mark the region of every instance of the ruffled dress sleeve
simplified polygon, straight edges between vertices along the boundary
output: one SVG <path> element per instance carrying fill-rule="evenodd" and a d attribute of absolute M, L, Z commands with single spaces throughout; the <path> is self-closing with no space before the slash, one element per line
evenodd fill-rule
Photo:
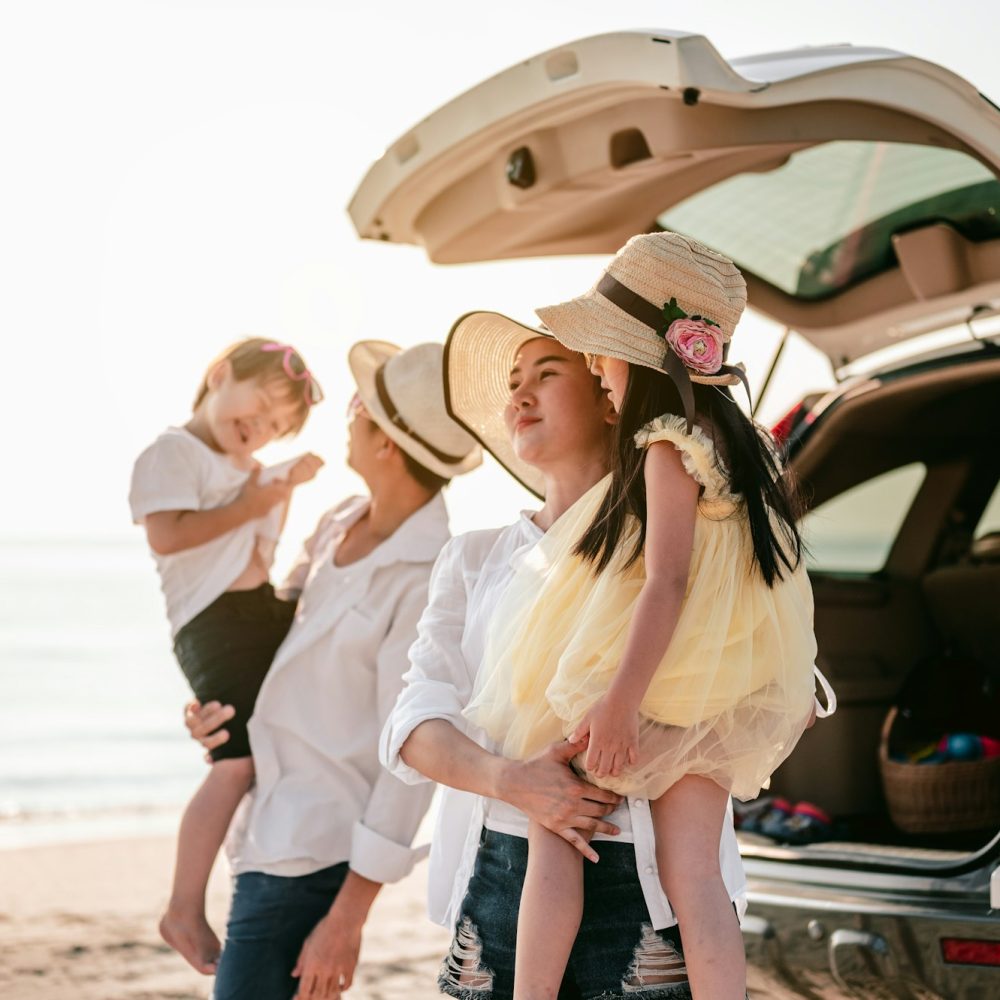
<path fill-rule="evenodd" d="M 703 487 L 703 499 L 711 500 L 729 496 L 730 488 L 728 476 L 711 439 L 702 428 L 695 426 L 688 433 L 686 419 L 672 414 L 665 414 L 644 425 L 634 436 L 636 447 L 644 449 L 657 442 L 664 441 L 671 443 L 679 452 L 686 472 Z"/>

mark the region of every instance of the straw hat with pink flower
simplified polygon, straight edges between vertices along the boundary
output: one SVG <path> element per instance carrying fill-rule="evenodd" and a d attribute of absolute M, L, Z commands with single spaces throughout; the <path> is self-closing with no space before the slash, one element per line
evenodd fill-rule
<path fill-rule="evenodd" d="M 608 356 L 662 371 L 675 381 L 684 404 L 689 430 L 693 423 L 694 407 L 692 383 L 723 386 L 743 384 L 750 393 L 743 364 L 727 364 L 729 344 L 746 303 L 746 284 L 738 268 L 726 257 L 685 236 L 669 232 L 636 235 L 620 249 L 596 284 L 586 293 L 561 304 L 535 310 L 548 329 L 565 346 L 580 353 Z"/>

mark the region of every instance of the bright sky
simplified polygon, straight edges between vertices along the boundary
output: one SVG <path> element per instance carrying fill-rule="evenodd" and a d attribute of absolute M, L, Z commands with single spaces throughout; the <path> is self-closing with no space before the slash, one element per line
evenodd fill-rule
<path fill-rule="evenodd" d="M 344 209 L 355 187 L 380 151 L 421 117 L 471 85 L 531 54 L 591 34 L 637 26 L 703 32 L 726 57 L 832 41 L 884 45 L 943 63 L 995 98 L 1000 94 L 995 3 L 954 0 L 950 4 L 842 0 L 835 4 L 759 1 L 754 4 L 511 0 L 493 4 L 438 0 L 356 4 L 291 0 L 62 0 L 4 4 L 0 34 L 3 138 L 0 322 L 8 365 L 2 402 L 6 465 L 0 534 L 99 536 L 128 532 L 127 487 L 133 457 L 167 424 L 185 421 L 191 395 L 208 360 L 223 344 L 253 333 L 295 343 L 318 373 L 328 397 L 297 442 L 261 456 L 274 461 L 307 447 L 327 457 L 328 468 L 296 501 L 287 535 L 303 538 L 320 512 L 359 484 L 344 468 L 344 405 L 352 390 L 343 357 L 350 342 L 371 336 L 405 345 L 443 337 L 456 316 L 472 308 L 495 308 L 529 320 L 532 306 L 558 300 L 589 287 L 600 265 L 593 260 L 525 262 L 448 268 L 431 266 L 420 250 L 359 242 Z M 455 527 L 503 523 L 523 501 L 523 495 L 496 470 L 477 473 L 451 490 Z M 762 415 L 775 416 L 825 374 L 804 352 Z M 740 331 L 754 384 L 761 379 L 775 332 L 750 319 Z"/>

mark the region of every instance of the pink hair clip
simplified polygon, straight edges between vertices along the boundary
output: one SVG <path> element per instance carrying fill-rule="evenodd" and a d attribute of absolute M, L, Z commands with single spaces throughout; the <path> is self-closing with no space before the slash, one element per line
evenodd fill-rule
<path fill-rule="evenodd" d="M 262 345 L 261 352 L 284 352 L 282 363 L 283 370 L 291 381 L 306 381 L 308 389 L 308 399 L 310 406 L 315 405 L 323 399 L 322 389 L 296 350 L 289 345 L 273 342 Z M 302 366 L 302 371 L 296 372 L 291 364 L 294 356 Z"/>

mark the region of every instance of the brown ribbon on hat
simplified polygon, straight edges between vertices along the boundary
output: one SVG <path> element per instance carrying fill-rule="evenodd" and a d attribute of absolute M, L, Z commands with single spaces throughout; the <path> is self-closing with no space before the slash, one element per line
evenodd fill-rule
<path fill-rule="evenodd" d="M 462 462 L 466 456 L 452 456 L 440 450 L 412 429 L 393 402 L 386 387 L 384 373 L 385 363 L 375 371 L 375 385 L 378 398 L 390 422 L 415 442 L 420 445 L 439 461 L 452 465 Z"/>
<path fill-rule="evenodd" d="M 663 309 L 655 305 L 617 280 L 606 272 L 596 286 L 596 291 L 626 313 L 665 337 Z M 684 407 L 688 434 L 693 429 L 695 407 L 692 382 L 688 368 L 665 340 L 666 353 L 661 369 L 672 378 L 678 390 Z M 752 407 L 752 399 L 746 374 L 741 368 L 723 363 L 715 374 L 725 374 L 737 377 L 743 383 Z M 723 347 L 723 357 L 728 356 L 729 346 L 728 340 Z"/>

